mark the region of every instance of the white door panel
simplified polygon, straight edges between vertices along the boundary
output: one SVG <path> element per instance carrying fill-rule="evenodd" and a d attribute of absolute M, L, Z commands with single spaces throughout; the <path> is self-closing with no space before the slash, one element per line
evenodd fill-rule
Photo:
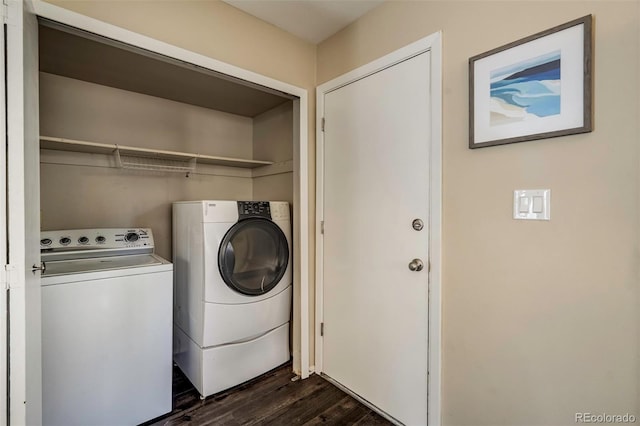
<path fill-rule="evenodd" d="M 40 271 L 32 272 L 32 266 L 40 264 L 39 240 L 40 226 L 39 187 L 39 122 L 38 99 L 38 46 L 36 17 L 27 10 L 26 2 L 11 0 L 9 4 L 9 22 L 6 26 L 7 96 L 7 165 L 8 255 L 8 262 L 11 266 L 9 297 L 10 324 L 9 351 L 9 424 L 41 425 L 41 352 Z"/>
<path fill-rule="evenodd" d="M 429 187 L 430 105 L 429 82 L 430 57 L 428 51 L 326 94 L 324 100 L 325 131 L 324 136 L 324 233 L 323 256 L 324 309 L 323 372 L 401 422 L 409 424 L 427 424 L 428 263 L 429 232 L 427 227 L 420 231 L 413 230 L 412 221 L 419 218 L 425 224 L 429 223 Z M 408 265 L 415 258 L 423 260 L 423 271 L 410 271 Z"/>

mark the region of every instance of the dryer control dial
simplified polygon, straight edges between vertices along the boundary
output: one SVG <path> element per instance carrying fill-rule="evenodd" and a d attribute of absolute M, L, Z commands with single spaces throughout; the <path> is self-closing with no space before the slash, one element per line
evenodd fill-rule
<path fill-rule="evenodd" d="M 140 236 L 137 232 L 130 232 L 125 235 L 125 241 L 130 242 L 136 242 L 139 240 Z"/>

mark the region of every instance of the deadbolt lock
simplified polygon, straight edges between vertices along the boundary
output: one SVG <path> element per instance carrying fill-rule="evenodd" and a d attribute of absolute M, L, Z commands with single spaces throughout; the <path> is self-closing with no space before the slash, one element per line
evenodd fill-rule
<path fill-rule="evenodd" d="M 412 223 L 413 230 L 420 231 L 424 228 L 424 224 L 422 220 L 420 219 L 414 219 Z"/>

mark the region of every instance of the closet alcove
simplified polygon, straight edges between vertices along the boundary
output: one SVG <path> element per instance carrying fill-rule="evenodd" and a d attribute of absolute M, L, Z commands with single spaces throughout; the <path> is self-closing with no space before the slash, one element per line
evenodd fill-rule
<path fill-rule="evenodd" d="M 152 228 L 156 242 L 156 253 L 171 260 L 171 203 L 176 201 L 208 199 L 293 201 L 293 183 L 294 97 L 288 94 L 41 18 L 39 22 L 39 59 L 41 198 L 41 225 L 43 230 L 131 226 Z"/>

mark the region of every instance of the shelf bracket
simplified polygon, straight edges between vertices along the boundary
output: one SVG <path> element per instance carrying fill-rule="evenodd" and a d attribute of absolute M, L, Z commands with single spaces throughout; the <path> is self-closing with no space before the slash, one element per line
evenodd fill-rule
<path fill-rule="evenodd" d="M 197 157 L 195 157 L 188 161 L 189 166 L 189 170 L 187 170 L 186 175 L 185 177 L 188 178 L 190 177 L 190 173 L 196 170 L 196 167 Z"/>
<path fill-rule="evenodd" d="M 117 167 L 121 169 L 123 168 L 122 159 L 121 161 L 120 151 L 118 147 L 118 145 L 116 145 L 116 148 L 114 152 L 114 155 L 116 162 Z"/>

